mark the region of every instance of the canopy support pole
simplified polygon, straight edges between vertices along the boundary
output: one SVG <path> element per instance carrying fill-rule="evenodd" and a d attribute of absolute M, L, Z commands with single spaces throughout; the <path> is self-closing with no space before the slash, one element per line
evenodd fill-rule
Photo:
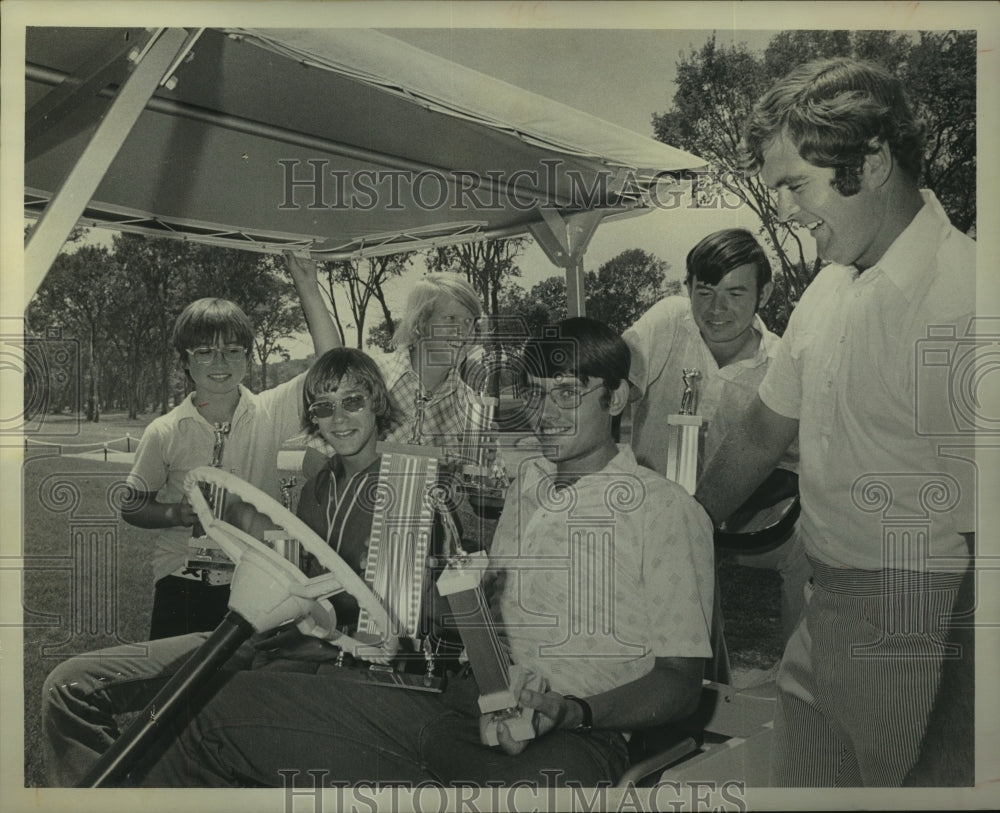
<path fill-rule="evenodd" d="M 562 214 L 554 209 L 543 207 L 539 210 L 544 218 L 541 222 L 529 225 L 531 234 L 553 264 L 565 269 L 567 288 L 567 315 L 572 317 L 585 315 L 584 254 L 598 226 L 608 212 L 599 210 Z"/>
<path fill-rule="evenodd" d="M 183 28 L 163 30 L 140 59 L 110 106 L 74 167 L 64 180 L 28 238 L 25 250 L 24 301 L 27 306 L 84 210 L 145 106 L 184 47 L 187 33 Z"/>

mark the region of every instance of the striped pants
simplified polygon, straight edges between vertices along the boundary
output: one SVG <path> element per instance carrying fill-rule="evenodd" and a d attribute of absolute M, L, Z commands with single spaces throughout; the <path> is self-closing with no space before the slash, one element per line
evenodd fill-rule
<path fill-rule="evenodd" d="M 774 787 L 898 787 L 917 756 L 948 648 L 945 635 L 962 574 L 894 570 L 866 571 L 837 569 L 811 559 L 815 575 L 808 591 L 805 613 L 786 647 L 777 679 L 777 703 L 770 783 Z"/>

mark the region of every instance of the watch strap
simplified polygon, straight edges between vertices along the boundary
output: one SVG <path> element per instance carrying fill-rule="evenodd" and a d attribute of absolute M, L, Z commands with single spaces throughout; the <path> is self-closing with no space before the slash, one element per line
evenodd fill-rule
<path fill-rule="evenodd" d="M 571 730 L 584 734 L 589 734 L 593 728 L 593 714 L 592 709 L 587 701 L 579 697 L 572 695 L 565 695 L 564 697 L 577 703 L 581 708 L 583 717 L 581 723 L 576 726 Z"/>

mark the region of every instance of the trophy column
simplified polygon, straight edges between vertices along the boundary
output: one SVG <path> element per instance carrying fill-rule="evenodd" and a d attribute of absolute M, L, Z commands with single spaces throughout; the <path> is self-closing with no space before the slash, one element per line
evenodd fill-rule
<path fill-rule="evenodd" d="M 687 368 L 682 371 L 685 388 L 682 398 L 680 414 L 669 414 L 667 420 L 669 429 L 666 477 L 678 483 L 690 494 L 694 494 L 698 473 L 699 432 L 704 419 L 695 414 L 698 400 L 697 383 L 701 376 L 700 371 L 693 368 Z"/>

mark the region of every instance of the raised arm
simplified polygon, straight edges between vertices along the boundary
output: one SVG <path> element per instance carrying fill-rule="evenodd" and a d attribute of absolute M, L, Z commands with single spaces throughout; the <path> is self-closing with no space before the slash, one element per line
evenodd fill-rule
<path fill-rule="evenodd" d="M 739 508 L 775 467 L 798 433 L 798 420 L 783 416 L 767 407 L 757 395 L 739 421 L 733 425 L 699 479 L 695 497 L 704 507 L 717 527 Z"/>
<path fill-rule="evenodd" d="M 313 342 L 315 353 L 320 354 L 343 345 L 339 332 L 333 322 L 322 298 L 318 283 L 316 263 L 310 258 L 297 256 L 290 252 L 284 252 L 286 264 L 299 297 Z"/>

